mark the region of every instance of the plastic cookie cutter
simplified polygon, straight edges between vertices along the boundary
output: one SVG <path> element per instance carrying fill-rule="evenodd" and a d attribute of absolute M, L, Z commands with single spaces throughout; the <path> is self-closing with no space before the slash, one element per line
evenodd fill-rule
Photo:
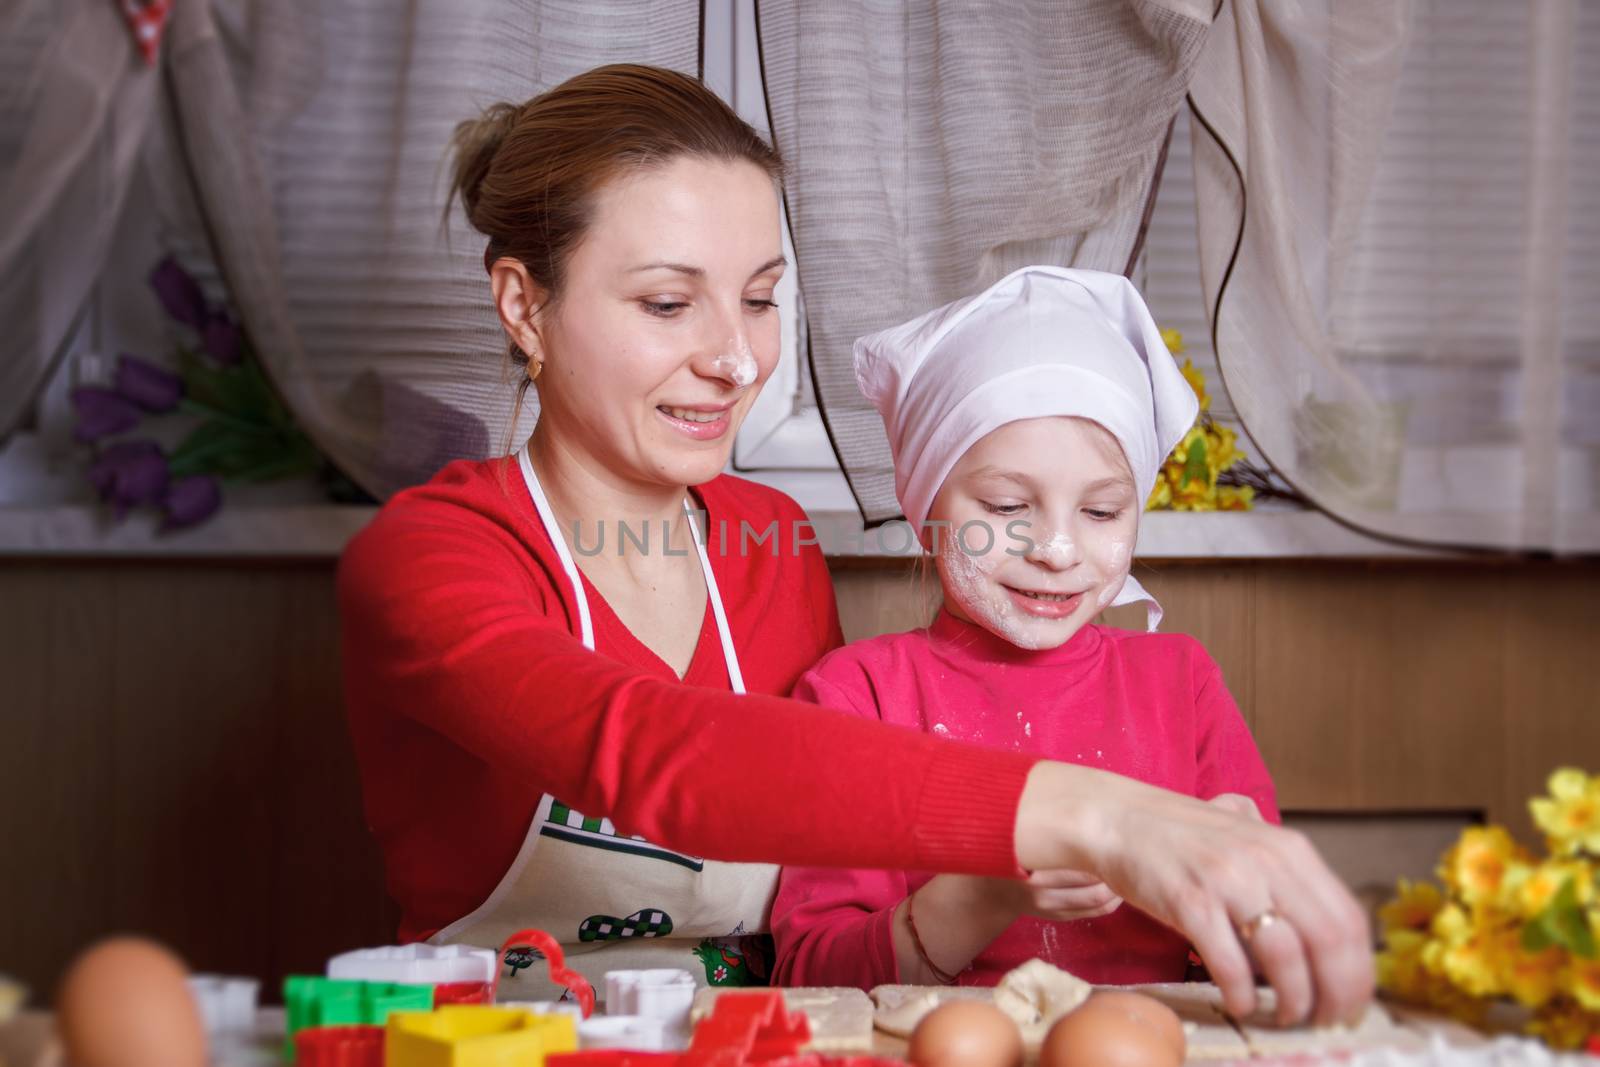
<path fill-rule="evenodd" d="M 499 948 L 495 978 L 491 991 L 491 1003 L 495 998 L 506 953 L 517 947 L 528 947 L 542 954 L 546 960 L 551 981 L 566 988 L 581 1007 L 583 1018 L 587 1019 L 593 1014 L 595 1003 L 594 989 L 582 975 L 566 966 L 563 950 L 553 936 L 543 931 L 535 929 L 524 929 L 511 934 Z"/>
<path fill-rule="evenodd" d="M 809 1021 L 803 1013 L 788 1013 L 780 990 L 760 990 L 748 992 L 729 992 L 716 999 L 711 1013 L 697 1025 L 683 1061 L 684 1067 L 721 1067 L 795 1057 L 811 1040 Z"/>
<path fill-rule="evenodd" d="M 197 1004 L 205 1030 L 210 1037 L 237 1034 L 252 1034 L 255 1028 L 260 984 L 256 979 L 209 974 L 197 974 L 188 977 L 188 984 Z"/>
<path fill-rule="evenodd" d="M 495 950 L 464 945 L 437 946 L 420 943 L 355 950 L 330 958 L 326 968 L 328 978 L 411 984 L 429 984 L 435 987 L 435 1007 L 453 1003 L 490 1003 L 498 962 Z"/>
<path fill-rule="evenodd" d="M 301 1030 L 314 1027 L 365 1025 L 382 1025 L 393 1012 L 428 1012 L 434 1008 L 434 987 L 427 985 L 412 985 L 333 979 L 317 976 L 289 976 L 283 984 L 288 1036 L 285 1045 L 285 1057 L 295 1056 L 294 1037 Z"/>
<path fill-rule="evenodd" d="M 665 1051 L 668 1039 L 667 1026 L 659 1017 L 639 1015 L 617 1015 L 607 1014 L 582 1021 L 578 1025 L 579 1046 L 584 1051 L 610 1049 L 619 1049 L 649 1051 Z"/>
<path fill-rule="evenodd" d="M 569 1015 L 576 1022 L 584 1019 L 581 1005 L 568 1001 L 502 1001 L 497 1005 L 501 1007 L 522 1010 L 536 1015 L 559 1014 Z"/>
<path fill-rule="evenodd" d="M 617 1049 L 602 1049 L 559 1054 L 547 1058 L 545 1067 L 678 1067 L 682 1055 L 674 1052 L 657 1052 Z"/>
<path fill-rule="evenodd" d="M 380 1026 L 319 1027 L 301 1030 L 295 1036 L 295 1061 L 298 1067 L 384 1067 L 385 1029 Z"/>
<path fill-rule="evenodd" d="M 576 1025 L 570 1016 L 555 1014 L 541 1016 L 514 1009 L 477 1005 L 450 1005 L 428 1013 L 393 1013 L 386 1025 L 385 1067 L 525 1067 L 543 1067 L 547 1055 L 576 1051 L 577 1045 Z"/>
<path fill-rule="evenodd" d="M 605 975 L 607 1015 L 640 1016 L 661 1020 L 665 1044 L 655 1048 L 683 1048 L 688 1041 L 690 1014 L 697 989 L 693 974 L 683 969 L 612 970 Z"/>

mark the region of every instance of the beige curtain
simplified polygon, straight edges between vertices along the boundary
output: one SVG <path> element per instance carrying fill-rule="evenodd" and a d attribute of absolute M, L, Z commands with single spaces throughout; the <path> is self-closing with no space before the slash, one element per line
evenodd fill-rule
<path fill-rule="evenodd" d="M 1162 146 L 1205 39 L 1214 0 L 1084 0 L 1069 4 L 1029 0 L 1000 0 L 980 5 L 932 0 L 757 0 L 758 31 L 774 136 L 790 165 L 787 203 L 807 312 L 813 376 L 831 438 L 866 519 L 876 523 L 897 517 L 889 449 L 878 416 L 857 391 L 850 363 L 854 338 L 981 288 L 1020 265 L 1053 263 L 1125 272 L 1130 268 Z"/>
<path fill-rule="evenodd" d="M 4 323 L 4 341 L 0 345 L 0 442 L 13 432 L 50 375 L 89 299 L 134 175 L 140 149 L 155 113 L 161 74 L 143 63 L 118 6 L 105 0 L 10 0 L 0 8 L 0 323 Z"/>
<path fill-rule="evenodd" d="M 503 338 L 492 308 L 481 258 L 483 242 L 455 212 L 440 229 L 447 180 L 446 147 L 455 123 L 497 100 L 521 100 L 592 66 L 617 61 L 648 62 L 695 72 L 699 48 L 699 6 L 692 0 L 422 0 L 403 5 L 374 0 L 184 0 L 175 6 L 167 53 L 178 143 L 174 179 L 192 183 L 198 195 L 204 239 L 213 249 L 245 324 L 272 378 L 316 442 L 357 481 L 380 497 L 426 478 L 452 457 L 489 455 L 519 437 L 508 424 L 513 394 L 502 378 Z"/>
<path fill-rule="evenodd" d="M 1600 185 L 1600 5 L 1568 0 L 1513 5 L 1484 0 L 1341 0 L 1337 3 L 1229 0 L 1214 27 L 1191 88 L 1202 271 L 1222 376 L 1239 416 L 1266 457 L 1305 495 L 1336 518 L 1381 536 L 1434 544 L 1509 550 L 1591 552 L 1600 550 Z"/>

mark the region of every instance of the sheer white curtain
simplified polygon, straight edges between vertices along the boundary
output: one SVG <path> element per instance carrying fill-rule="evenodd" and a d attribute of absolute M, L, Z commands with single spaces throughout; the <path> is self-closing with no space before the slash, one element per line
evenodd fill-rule
<path fill-rule="evenodd" d="M 483 239 L 469 230 L 457 211 L 440 227 L 447 183 L 446 148 L 455 124 L 496 100 L 521 100 L 595 65 L 618 61 L 646 62 L 696 72 L 699 49 L 699 8 L 694 0 L 422 0 L 402 5 L 375 0 L 186 0 L 176 5 L 167 50 L 179 152 L 172 157 L 172 179 L 195 187 L 204 234 L 186 233 L 194 243 L 209 243 L 270 375 L 316 442 L 365 488 L 381 496 L 425 478 L 448 459 L 494 453 L 511 438 L 512 391 L 502 380 L 503 339 L 491 304 L 482 263 Z"/>
<path fill-rule="evenodd" d="M 889 451 L 878 416 L 858 392 L 850 364 L 854 338 L 979 289 L 1020 265 L 1047 262 L 1126 272 L 1131 264 L 1164 139 L 1205 39 L 1214 0 L 1090 0 L 1073 4 L 1001 0 L 981 5 L 924 0 L 758 0 L 758 28 L 774 138 L 791 165 L 787 200 L 807 314 L 813 374 L 831 437 L 866 520 L 878 523 L 898 516 Z"/>
<path fill-rule="evenodd" d="M 0 442 L 14 430 L 55 366 L 99 276 L 157 106 L 161 72 L 143 64 L 118 6 L 103 0 L 10 0 L 0 8 L 0 323 L 4 323 L 4 341 L 0 343 Z"/>
<path fill-rule="evenodd" d="M 1222 375 L 1237 413 L 1266 457 L 1304 494 L 1335 517 L 1382 536 L 1463 547 L 1565 552 L 1600 551 L 1600 182 L 1600 6 L 1571 0 L 1509 5 L 1487 0 L 1343 0 L 1289 4 L 1228 0 L 1193 79 L 1194 159 L 1203 281 Z"/>

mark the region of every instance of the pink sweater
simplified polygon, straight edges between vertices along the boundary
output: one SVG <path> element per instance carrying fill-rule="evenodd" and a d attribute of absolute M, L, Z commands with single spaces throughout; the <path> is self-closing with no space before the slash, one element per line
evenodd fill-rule
<path fill-rule="evenodd" d="M 1146 634 L 1088 625 L 1059 649 L 1030 653 L 942 611 L 929 628 L 858 642 L 832 652 L 798 680 L 795 697 L 926 732 L 1104 769 L 1204 799 L 1229 791 L 1251 797 L 1268 820 L 1278 821 L 1273 784 L 1216 664 L 1194 638 L 1176 634 Z M 904 871 L 787 867 L 771 914 L 777 948 L 776 983 L 787 985 L 873 985 L 900 981 L 889 926 L 894 907 L 930 875 Z M 1182 936 L 1127 904 L 1106 917 L 1053 923 L 1026 917 L 1015 922 L 960 975 L 961 984 L 993 984 L 1010 969 L 1037 956 L 1096 983 L 1128 983 L 1183 980 L 1189 947 Z M 995 819 L 1011 819 L 1011 812 L 994 811 Z"/>

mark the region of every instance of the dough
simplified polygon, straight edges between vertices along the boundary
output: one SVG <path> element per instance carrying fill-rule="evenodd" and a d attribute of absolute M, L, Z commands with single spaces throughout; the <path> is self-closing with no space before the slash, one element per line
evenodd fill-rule
<path fill-rule="evenodd" d="M 941 1004 L 956 999 L 988 1000 L 1018 1023 L 1027 1049 L 1037 1049 L 1051 1024 L 1086 1000 L 1093 988 L 1089 983 L 1044 961 L 1036 959 L 1027 962 L 1005 975 L 996 987 L 932 987 L 897 985 L 878 986 L 871 995 L 879 1008 L 873 1021 L 878 1029 L 895 1036 L 908 1037 L 922 1017 Z"/>
<path fill-rule="evenodd" d="M 1025 1044 L 1031 1046 L 1040 1042 L 1053 1023 L 1088 999 L 1093 987 L 1083 980 L 1042 960 L 1035 959 L 1022 964 L 1005 975 L 994 990 L 994 1003 L 1017 1023 L 1023 1034 Z"/>

